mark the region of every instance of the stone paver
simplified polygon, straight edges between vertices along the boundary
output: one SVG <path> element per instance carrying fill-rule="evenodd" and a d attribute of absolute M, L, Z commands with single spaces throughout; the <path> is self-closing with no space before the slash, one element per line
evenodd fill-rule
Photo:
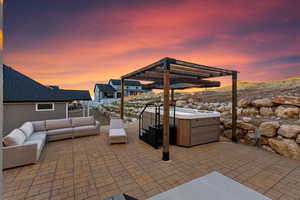
<path fill-rule="evenodd" d="M 137 124 L 131 124 L 126 128 L 129 135 L 129 144 L 108 145 L 107 140 L 108 127 L 102 127 L 100 136 L 91 136 L 48 143 L 42 154 L 41 160 L 37 164 L 6 170 L 4 172 L 4 184 L 5 188 L 4 199 L 11 200 L 45 200 L 49 199 L 56 200 L 62 199 L 91 200 L 96 200 L 124 192 L 139 199 L 144 199 L 152 196 L 204 175 L 213 171 L 217 171 L 275 200 L 300 200 L 300 162 L 291 160 L 255 147 L 248 146 L 241 144 L 236 144 L 226 141 L 186 148 L 171 146 L 171 161 L 165 162 L 161 161 L 161 150 L 156 150 L 137 139 Z"/>

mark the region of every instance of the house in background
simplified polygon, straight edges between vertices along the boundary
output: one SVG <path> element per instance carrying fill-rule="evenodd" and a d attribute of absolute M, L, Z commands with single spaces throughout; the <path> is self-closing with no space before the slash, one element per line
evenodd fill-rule
<path fill-rule="evenodd" d="M 3 64 L 3 101 L 4 115 L 3 119 L 4 123 L 3 136 L 7 135 L 11 131 L 15 128 L 20 126 L 27 121 L 32 121 L 52 119 L 67 118 L 68 116 L 68 104 L 76 100 L 92 100 L 89 91 L 83 90 L 65 90 L 61 89 L 57 86 L 46 86 L 33 80 L 25 75 L 14 70 L 14 69 Z"/>
<path fill-rule="evenodd" d="M 94 91 L 94 100 L 98 102 L 102 101 L 100 100 L 111 99 L 115 99 L 120 98 L 121 94 L 121 81 L 116 79 L 110 79 L 108 82 L 108 84 L 95 84 Z M 142 84 L 138 81 L 129 80 L 125 80 L 125 86 L 124 84 L 125 91 L 124 89 L 125 95 L 126 96 L 131 96 L 146 92 L 142 88 Z"/>

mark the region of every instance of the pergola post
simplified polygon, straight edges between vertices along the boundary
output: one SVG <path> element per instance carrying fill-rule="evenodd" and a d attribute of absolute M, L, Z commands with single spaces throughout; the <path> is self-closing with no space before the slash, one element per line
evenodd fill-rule
<path fill-rule="evenodd" d="M 233 142 L 237 142 L 237 136 L 236 132 L 237 126 L 237 73 L 235 70 L 232 74 L 232 140 Z"/>
<path fill-rule="evenodd" d="M 123 119 L 124 119 L 124 80 L 122 77 L 121 82 L 121 92 L 120 107 L 120 118 Z"/>
<path fill-rule="evenodd" d="M 164 84 L 164 93 L 163 112 L 163 149 L 162 158 L 164 161 L 168 161 L 169 159 L 169 106 L 170 102 L 169 98 L 170 94 L 170 65 L 167 59 L 166 62 L 164 64 L 164 70 L 163 74 Z"/>

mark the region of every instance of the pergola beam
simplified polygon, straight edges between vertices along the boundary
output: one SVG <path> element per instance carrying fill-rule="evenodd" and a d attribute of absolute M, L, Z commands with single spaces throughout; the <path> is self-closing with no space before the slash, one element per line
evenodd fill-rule
<path fill-rule="evenodd" d="M 196 73 L 192 71 L 184 71 L 186 70 L 172 68 L 171 70 L 170 68 L 170 74 L 178 75 L 187 76 L 201 78 L 209 78 L 210 76 L 209 74 L 205 74 L 205 73 L 202 74 Z M 158 72 L 163 72 L 163 69 L 159 67 L 158 67 L 154 70 Z"/>
<path fill-rule="evenodd" d="M 222 74 L 222 72 L 216 72 L 203 69 L 196 68 L 192 68 L 190 67 L 184 66 L 173 64 L 172 65 L 172 70 L 178 70 L 186 72 L 190 72 L 200 74 L 198 73 L 208 75 L 208 77 L 217 76 L 221 76 Z"/>
<path fill-rule="evenodd" d="M 232 75 L 234 71 L 230 70 L 220 69 L 221 68 L 212 67 L 204 65 L 201 65 L 189 62 L 179 60 L 175 60 L 175 63 L 173 64 L 176 64 L 189 67 L 197 69 L 202 69 L 207 70 L 213 72 L 219 72 L 224 73 L 228 75 Z"/>
<path fill-rule="evenodd" d="M 169 78 L 172 79 L 190 79 L 190 78 L 198 80 L 196 79 L 204 78 L 200 76 L 186 74 L 182 73 L 172 73 L 170 69 L 169 72 Z M 156 77 L 163 78 L 163 72 L 151 71 L 147 71 L 149 72 L 144 72 L 137 76 L 145 76 Z"/>
<path fill-rule="evenodd" d="M 197 84 L 207 84 L 211 87 L 218 87 L 220 86 L 220 82 L 218 81 L 214 81 L 199 79 L 193 79 L 189 77 L 190 78 L 174 78 L 170 79 L 170 84 L 182 83 Z M 140 76 L 132 78 L 133 80 L 148 81 L 154 81 L 155 83 L 159 83 L 163 84 L 162 80 L 163 78 L 164 77 L 150 76 Z M 211 86 L 212 85 L 214 86 Z"/>
<path fill-rule="evenodd" d="M 218 81 L 214 81 L 202 80 L 200 81 L 204 83 L 198 84 L 186 83 L 182 83 L 182 84 L 178 82 L 174 81 L 170 81 L 170 88 L 173 89 L 182 89 L 195 88 L 199 87 L 198 88 L 218 87 L 222 84 Z M 163 83 L 159 81 L 156 81 L 156 82 L 144 85 L 144 87 L 151 89 L 163 89 Z M 205 81 L 207 82 L 204 82 Z"/>
<path fill-rule="evenodd" d="M 159 66 L 162 66 L 164 62 L 164 59 L 162 59 L 145 67 L 137 70 L 128 74 L 125 75 L 120 78 L 127 79 L 131 79 L 131 77 L 137 74 L 139 74 L 146 71 L 150 70 Z"/>

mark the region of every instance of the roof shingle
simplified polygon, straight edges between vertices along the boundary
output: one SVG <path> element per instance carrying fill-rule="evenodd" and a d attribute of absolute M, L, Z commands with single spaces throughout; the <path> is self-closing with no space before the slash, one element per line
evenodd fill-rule
<path fill-rule="evenodd" d="M 3 102 L 62 102 L 66 102 L 76 100 L 92 100 L 88 91 L 72 90 L 61 90 L 59 89 L 55 90 L 43 85 L 23 74 L 6 65 L 3 65 Z"/>
<path fill-rule="evenodd" d="M 110 85 L 111 84 L 96 84 L 95 87 L 98 87 L 100 91 L 105 92 L 114 92 L 117 90 Z"/>
<path fill-rule="evenodd" d="M 125 80 L 125 86 L 141 86 L 141 85 L 140 81 L 130 80 Z M 110 82 L 114 85 L 121 85 L 121 80 L 117 79 L 110 79 L 109 82 Z"/>

